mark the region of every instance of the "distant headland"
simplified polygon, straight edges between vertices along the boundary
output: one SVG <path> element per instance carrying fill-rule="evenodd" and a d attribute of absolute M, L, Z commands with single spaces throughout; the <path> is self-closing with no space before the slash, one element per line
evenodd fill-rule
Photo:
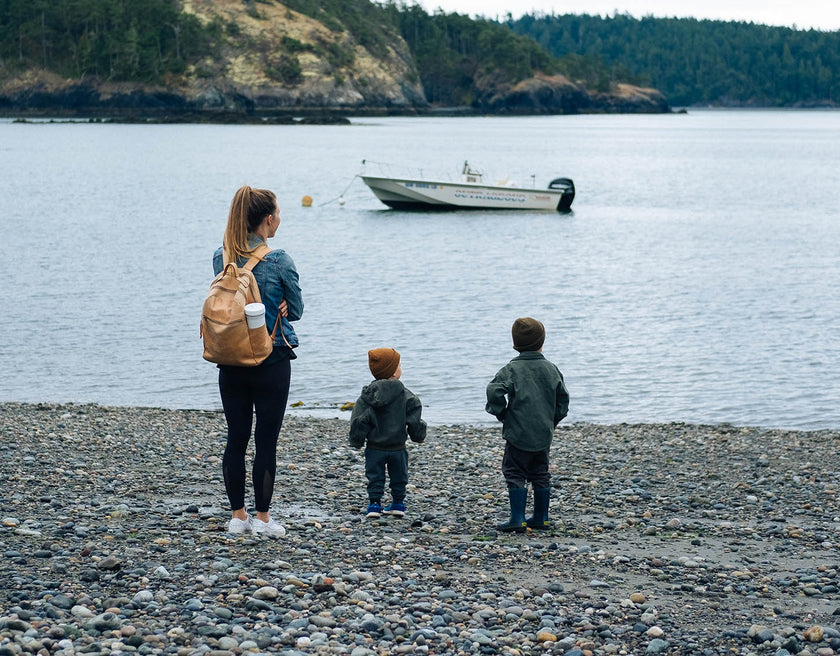
<path fill-rule="evenodd" d="M 306 1 L 183 0 L 178 3 L 151 0 L 142 7 L 132 5 L 119 9 L 115 0 L 99 0 L 91 5 L 40 9 L 20 7 L 3 27 L 8 38 L 0 39 L 0 115 L 8 117 L 80 117 L 105 120 L 175 122 L 332 122 L 360 115 L 436 115 L 626 113 L 663 113 L 671 110 L 660 91 L 601 72 L 602 83 L 592 82 L 590 73 L 574 75 L 530 37 L 516 34 L 507 25 L 457 16 L 429 15 L 419 9 L 360 2 L 353 11 L 340 3 L 319 8 Z"/>

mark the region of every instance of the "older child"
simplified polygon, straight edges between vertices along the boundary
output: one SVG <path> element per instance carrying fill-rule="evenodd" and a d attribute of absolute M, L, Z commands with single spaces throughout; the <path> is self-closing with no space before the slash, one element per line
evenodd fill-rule
<path fill-rule="evenodd" d="M 355 405 L 351 416 L 349 437 L 351 445 L 357 448 L 367 445 L 365 452 L 365 463 L 369 504 L 366 513 L 367 517 L 374 518 L 386 514 L 403 517 L 406 510 L 405 503 L 406 487 L 408 480 L 408 454 L 406 448 L 407 435 L 412 441 L 419 443 L 424 441 L 426 434 L 426 424 L 421 418 L 422 407 L 419 398 L 406 388 L 399 379 L 402 373 L 399 353 L 392 348 L 379 348 L 368 351 L 369 367 L 375 379 L 364 387 Z M 381 504 L 387 469 L 393 502 L 383 509 Z"/>
<path fill-rule="evenodd" d="M 508 489 L 510 508 L 510 520 L 496 526 L 502 532 L 525 532 L 527 528 L 546 530 L 550 528 L 548 516 L 550 492 L 549 453 L 555 427 L 568 413 L 569 397 L 562 374 L 556 366 L 545 358 L 541 352 L 545 337 L 544 325 L 537 320 L 529 317 L 516 319 L 512 327 L 513 348 L 521 353 L 501 369 L 487 386 L 486 393 L 487 398 L 486 411 L 503 422 L 502 436 L 506 441 L 502 470 Z M 534 515 L 526 521 L 525 514 L 528 481 L 534 489 Z"/>

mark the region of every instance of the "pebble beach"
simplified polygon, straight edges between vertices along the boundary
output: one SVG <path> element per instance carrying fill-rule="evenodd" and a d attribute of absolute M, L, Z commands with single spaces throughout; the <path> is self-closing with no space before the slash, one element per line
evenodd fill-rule
<path fill-rule="evenodd" d="M 95 406 L 0 403 L 0 656 L 111 655 L 232 656 L 242 654 L 564 654 L 568 656 L 611 654 L 807 654 L 830 656 L 840 651 L 840 468 L 837 461 L 840 432 L 774 430 L 734 426 L 560 424 L 552 450 L 552 531 L 498 534 L 494 524 L 507 518 L 507 497 L 500 471 L 503 443 L 499 427 L 431 426 L 425 444 L 410 446 L 410 480 L 405 518 L 365 519 L 364 454 L 348 446 L 346 420 L 288 416 L 280 436 L 273 513 L 288 529 L 281 539 L 227 534 L 229 512 L 220 470 L 226 423 L 219 412 Z"/>

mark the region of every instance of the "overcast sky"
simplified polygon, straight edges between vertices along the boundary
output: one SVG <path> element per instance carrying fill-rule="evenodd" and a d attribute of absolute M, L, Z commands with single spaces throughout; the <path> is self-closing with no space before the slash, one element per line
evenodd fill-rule
<path fill-rule="evenodd" d="M 613 15 L 616 11 L 639 18 L 649 15 L 657 17 L 688 17 L 755 22 L 769 25 L 796 26 L 801 29 L 840 30 L 840 3 L 836 0 L 621 0 L 416 0 L 418 4 L 430 12 L 440 8 L 447 12 L 504 18 L 509 11 L 516 18 L 525 13 L 541 12 L 560 14 L 587 14 Z"/>

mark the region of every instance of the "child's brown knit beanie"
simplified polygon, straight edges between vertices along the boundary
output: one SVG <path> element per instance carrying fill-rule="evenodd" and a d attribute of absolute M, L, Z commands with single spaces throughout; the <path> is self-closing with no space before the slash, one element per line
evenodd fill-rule
<path fill-rule="evenodd" d="M 400 361 L 400 355 L 394 348 L 377 348 L 368 351 L 369 361 L 369 367 L 371 372 L 376 379 L 388 379 L 395 373 Z"/>
<path fill-rule="evenodd" d="M 543 345 L 545 337 L 545 330 L 543 324 L 539 321 L 529 317 L 515 319 L 512 328 L 513 348 L 519 352 L 528 351 L 538 351 Z"/>

